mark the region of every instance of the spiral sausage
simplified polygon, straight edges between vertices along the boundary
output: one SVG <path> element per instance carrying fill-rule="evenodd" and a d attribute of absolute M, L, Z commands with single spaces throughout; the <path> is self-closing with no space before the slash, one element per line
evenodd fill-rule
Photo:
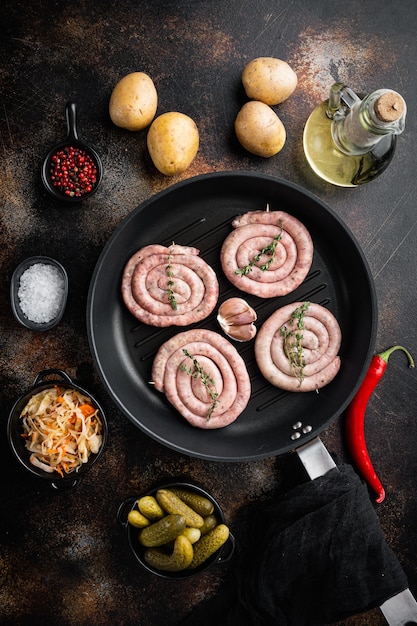
<path fill-rule="evenodd" d="M 124 269 L 122 280 L 122 297 L 128 309 L 134 316 L 145 324 L 160 327 L 189 325 L 205 318 L 212 312 L 218 300 L 219 288 L 216 273 L 199 255 L 199 249 L 174 244 L 168 248 L 157 244 L 143 247 L 130 258 Z"/>
<path fill-rule="evenodd" d="M 193 329 L 179 333 L 164 343 L 159 349 L 153 362 L 152 379 L 155 389 L 165 394 L 168 400 L 181 415 L 193 426 L 205 429 L 223 428 L 233 422 L 244 410 L 249 400 L 251 391 L 250 379 L 244 361 L 235 348 L 229 341 L 216 332 L 204 329 Z"/>
<path fill-rule="evenodd" d="M 313 244 L 310 234 L 302 223 L 294 217 L 282 211 L 253 211 L 236 218 L 231 222 L 234 230 L 228 235 L 223 243 L 220 255 L 223 270 L 226 276 L 234 286 L 245 292 L 265 298 L 269 298 L 286 295 L 296 289 L 303 281 L 307 275 L 313 259 Z M 260 253 L 274 242 L 274 237 L 276 241 L 275 253 Z M 244 267 L 249 268 L 247 273 L 241 273 Z M 268 263 L 268 268 L 263 270 L 260 267 Z"/>
<path fill-rule="evenodd" d="M 290 391 L 305 392 L 319 389 L 330 383 L 339 371 L 341 362 L 338 352 L 341 344 L 341 329 L 336 319 L 330 311 L 318 304 L 297 302 L 285 306 L 274 312 L 264 323 L 258 332 L 255 342 L 255 357 L 259 368 L 264 377 L 274 386 Z M 302 318 L 302 325 L 298 328 L 297 323 L 300 318 L 294 315 L 301 307 L 305 308 Z M 293 361 L 288 357 L 288 350 L 293 351 Z M 296 334 L 301 338 L 296 340 Z"/>

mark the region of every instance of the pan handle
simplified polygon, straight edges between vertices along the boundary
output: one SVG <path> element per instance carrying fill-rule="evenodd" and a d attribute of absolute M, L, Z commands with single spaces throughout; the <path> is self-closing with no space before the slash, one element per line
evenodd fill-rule
<path fill-rule="evenodd" d="M 333 460 L 333 459 L 319 437 L 315 437 L 312 441 L 297 448 L 296 451 L 311 480 L 313 480 L 325 474 L 332 469 L 337 468 L 337 466 Z"/>
<path fill-rule="evenodd" d="M 409 589 L 408 588 L 397 594 L 383 603 L 380 608 L 387 622 L 391 626 L 408 626 L 417 625 L 417 602 Z"/>
<path fill-rule="evenodd" d="M 408 626 L 417 625 L 417 601 L 408 588 L 385 601 L 380 608 L 387 622 L 391 626 Z M 332 469 L 337 468 L 336 464 L 325 446 L 319 437 L 317 437 L 308 443 L 296 449 L 298 455 L 311 480 L 313 480 L 325 474 Z"/>

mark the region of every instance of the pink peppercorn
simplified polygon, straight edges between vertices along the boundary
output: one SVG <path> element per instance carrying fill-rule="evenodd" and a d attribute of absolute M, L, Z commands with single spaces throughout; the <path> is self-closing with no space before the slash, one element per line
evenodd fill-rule
<path fill-rule="evenodd" d="M 54 153 L 52 157 L 49 171 L 51 183 L 53 187 L 67 196 L 78 198 L 90 193 L 93 189 L 97 181 L 97 167 L 94 161 L 87 151 L 70 145 L 63 148 Z"/>

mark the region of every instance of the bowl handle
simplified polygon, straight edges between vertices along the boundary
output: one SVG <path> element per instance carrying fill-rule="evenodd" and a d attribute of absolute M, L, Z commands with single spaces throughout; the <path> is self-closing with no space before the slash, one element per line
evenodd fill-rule
<path fill-rule="evenodd" d="M 137 498 L 132 496 L 123 501 L 120 505 L 117 511 L 116 517 L 118 522 L 122 527 L 127 528 L 128 524 L 127 515 L 132 508 L 134 504 L 137 500 Z"/>
<path fill-rule="evenodd" d="M 48 369 L 41 371 L 36 377 L 34 382 L 33 385 L 35 385 L 43 381 L 46 377 L 51 375 L 53 374 L 59 376 L 64 379 L 67 383 L 73 384 L 73 382 L 71 378 L 67 373 L 62 370 L 58 369 Z"/>
<path fill-rule="evenodd" d="M 50 483 L 52 488 L 58 491 L 63 491 L 72 489 L 78 485 L 82 478 L 82 476 L 80 476 L 73 479 L 65 479 Z"/>
<path fill-rule="evenodd" d="M 77 105 L 73 102 L 67 102 L 65 111 L 66 115 L 67 127 L 67 140 L 78 140 L 77 123 Z"/>
<path fill-rule="evenodd" d="M 234 554 L 236 542 L 234 535 L 230 532 L 228 540 L 224 546 L 224 549 L 221 554 L 217 560 L 218 565 L 219 564 L 228 562 Z M 226 553 L 224 555 L 223 552 L 224 552 Z"/>

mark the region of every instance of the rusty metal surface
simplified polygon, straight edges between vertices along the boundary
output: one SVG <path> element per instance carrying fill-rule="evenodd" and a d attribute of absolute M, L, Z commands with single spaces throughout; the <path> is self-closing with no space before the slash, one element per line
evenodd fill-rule
<path fill-rule="evenodd" d="M 270 496 L 296 477 L 292 455 L 241 464 L 212 463 L 182 456 L 147 438 L 114 408 L 94 370 L 86 336 L 85 313 L 89 281 L 100 252 L 117 225 L 142 201 L 179 180 L 207 172 L 237 169 L 264 172 L 298 183 L 320 197 L 342 217 L 361 243 L 375 279 L 379 305 L 378 351 L 400 342 L 417 355 L 417 325 L 415 283 L 417 262 L 416 193 L 416 44 L 417 6 L 414 0 L 401 0 L 397 3 L 354 0 L 343 5 L 325 0 L 315 2 L 187 0 L 103 1 L 70 3 L 4 0 L 0 8 L 0 270 L 0 404 L 1 410 L 0 623 L 17 625 L 55 623 L 65 626 L 117 624 L 147 626 L 176 625 L 193 606 L 216 591 L 230 565 L 210 570 L 193 581 L 163 582 L 138 568 L 115 517 L 119 503 L 165 477 L 186 477 L 202 483 L 218 499 L 235 534 L 240 533 L 240 508 L 247 502 Z M 39 370 L 57 366 L 98 395 L 105 407 L 111 431 L 105 455 L 73 492 L 58 493 L 21 471 L 6 444 L 6 420 L 12 404 L 32 383 Z M 410 111 L 391 166 L 379 179 L 356 190 L 343 190 L 319 181 L 307 166 L 302 149 L 302 130 L 310 111 L 326 97 L 330 85 L 341 79 L 360 93 L 388 86 L 402 93 Z M 417 454 L 417 379 L 400 356 L 393 358 L 368 407 L 366 428 L 369 450 L 387 490 L 387 499 L 376 508 L 386 538 L 400 559 L 413 592 L 417 595 Z M 122 75 L 139 69 L 153 76 L 159 95 L 158 113 L 177 109 L 196 119 L 202 143 L 195 161 L 184 174 L 172 180 L 157 173 L 146 153 L 146 132 L 133 133 L 113 127 L 108 115 L 108 102 L 113 87 Z M 294 96 L 276 108 L 287 129 L 287 142 L 281 153 L 268 160 L 253 157 L 238 146 L 233 134 L 233 120 L 245 99 L 239 78 L 244 65 L 256 56 L 274 56 L 287 60 L 300 77 Z M 58 209 L 40 186 L 39 167 L 44 153 L 66 134 L 64 109 L 67 99 L 79 104 L 79 138 L 94 145 L 102 158 L 105 172 L 100 191 L 78 210 Z M 8 290 L 12 270 L 24 257 L 43 253 L 57 258 L 67 269 L 71 288 L 65 316 L 58 327 L 41 335 L 20 327 L 12 316 Z M 340 419 L 322 435 L 327 447 L 347 459 Z M 377 625 L 385 623 L 378 610 L 343 621 L 343 625 Z"/>

